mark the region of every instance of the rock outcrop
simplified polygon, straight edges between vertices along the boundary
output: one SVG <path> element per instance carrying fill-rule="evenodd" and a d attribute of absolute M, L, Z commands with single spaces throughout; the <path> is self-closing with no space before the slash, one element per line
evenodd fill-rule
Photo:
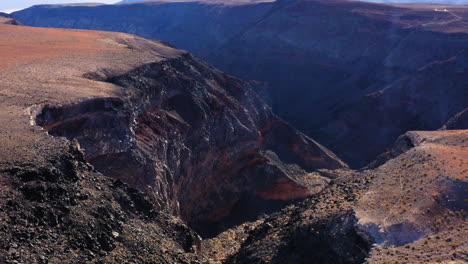
<path fill-rule="evenodd" d="M 51 29 L 0 25 L 0 76 L 2 83 L 0 94 L 0 203 L 0 263 L 197 263 L 205 261 L 201 247 L 201 239 L 191 226 L 204 235 L 214 234 L 238 222 L 253 219 L 264 213 L 319 192 L 329 184 L 329 179 L 313 172 L 321 168 L 342 168 L 347 166 L 331 152 L 278 118 L 251 88 L 251 84 L 221 72 L 195 58 L 185 51 L 178 50 L 161 43 L 126 34 L 94 31 Z"/>
<path fill-rule="evenodd" d="M 124 34 L 70 30 L 32 28 L 0 24 L 0 78 L 2 82 L 0 90 L 0 207 L 0 263 L 10 264 L 27 263 L 198 263 L 204 261 L 200 249 L 200 237 L 179 218 L 155 206 L 148 195 L 118 180 L 105 176 L 98 172 L 87 162 L 78 142 L 50 136 L 41 128 L 34 124 L 34 117 L 42 104 L 78 102 L 81 98 L 116 97 L 120 90 L 117 86 L 88 80 L 82 77 L 87 71 L 101 69 L 126 72 L 149 61 L 156 62 L 161 60 L 161 56 L 172 57 L 182 53 L 159 43 Z M 132 44 L 132 50 L 122 43 Z"/>
<path fill-rule="evenodd" d="M 378 244 L 371 252 L 369 262 L 378 263 L 382 261 L 398 261 L 405 258 L 410 262 L 440 262 L 449 260 L 460 261 L 466 257 L 464 253 L 466 245 L 466 197 L 462 190 L 466 190 L 468 183 L 468 159 L 467 130 L 462 130 L 426 132 L 422 131 L 413 132 L 412 138 L 416 138 L 414 147 L 372 171 L 375 175 L 373 180 L 368 189 L 360 199 L 355 208 L 356 215 L 359 219 L 358 228 L 368 233 Z"/>
<path fill-rule="evenodd" d="M 178 215 L 203 234 L 209 226 L 214 231 L 217 223 L 230 224 L 244 221 L 294 200 L 304 198 L 321 189 L 312 188 L 313 185 L 326 186 L 327 182 L 320 178 L 309 177 L 308 173 L 321 168 L 332 169 L 346 167 L 335 155 L 272 114 L 270 108 L 249 88 L 249 84 L 218 71 L 187 54 L 179 58 L 145 65 L 122 75 L 104 78 L 103 80 L 124 87 L 126 96 L 119 98 L 96 98 L 66 105 L 46 105 L 37 113 L 36 122 L 54 136 L 64 136 L 71 140 L 76 139 L 85 150 L 86 159 L 105 175 L 120 179 L 134 187 L 149 192 L 160 209 L 167 209 Z M 101 74 L 87 74 L 88 78 L 99 78 Z"/>
<path fill-rule="evenodd" d="M 38 6 L 15 13 L 14 16 L 28 25 L 55 27 L 98 29 L 128 32 L 146 37 L 165 40 L 190 51 L 224 71 L 246 79 L 267 81 L 274 112 L 287 121 L 338 154 L 345 161 L 355 167 L 364 166 L 387 148 L 402 134 L 410 130 L 434 130 L 440 128 L 454 115 L 467 107 L 467 64 L 468 30 L 467 7 L 422 4 L 404 5 L 400 4 L 386 5 L 353 1 L 323 1 L 317 0 L 297 1 L 282 0 L 270 3 L 245 3 L 230 4 L 202 2 L 162 3 L 153 2 L 86 8 L 82 7 L 52 8 Z M 434 9 L 447 9 L 446 13 Z"/>

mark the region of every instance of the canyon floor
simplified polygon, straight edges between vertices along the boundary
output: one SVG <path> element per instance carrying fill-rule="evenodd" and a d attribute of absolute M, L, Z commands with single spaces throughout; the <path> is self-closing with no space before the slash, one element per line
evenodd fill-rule
<path fill-rule="evenodd" d="M 95 31 L 41 28 L 13 25 L 11 18 L 2 18 L 0 28 L 0 206 L 0 263 L 325 263 L 468 263 L 467 217 L 468 161 L 468 135 L 465 112 L 461 112 L 436 131 L 410 131 L 401 136 L 373 162 L 359 170 L 353 170 L 335 154 L 273 114 L 267 103 L 254 92 L 257 83 L 244 81 L 217 70 L 185 51 L 176 49 L 160 42 L 122 33 Z"/>

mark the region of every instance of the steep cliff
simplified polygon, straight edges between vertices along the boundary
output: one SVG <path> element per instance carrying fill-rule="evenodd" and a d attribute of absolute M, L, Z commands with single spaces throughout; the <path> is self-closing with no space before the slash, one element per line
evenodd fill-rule
<path fill-rule="evenodd" d="M 334 169 L 347 166 L 332 153 L 272 114 L 270 109 L 251 89 L 248 84 L 214 69 L 185 53 L 182 57 L 142 66 L 122 75 L 107 77 L 104 72 L 85 75 L 89 77 L 123 86 L 125 96 L 118 98 L 98 98 L 65 105 L 45 105 L 38 112 L 36 122 L 52 135 L 76 139 L 85 150 L 85 157 L 103 174 L 117 178 L 151 194 L 159 208 L 170 210 L 201 232 L 216 231 L 216 223 L 227 225 L 244 221 L 296 199 L 304 198 L 325 187 L 327 182 L 319 177 L 309 177 L 309 173 L 320 168 Z"/>
<path fill-rule="evenodd" d="M 247 79 L 267 81 L 274 112 L 294 126 L 331 149 L 351 165 L 359 167 L 371 161 L 402 134 L 410 130 L 432 130 L 440 128 L 451 117 L 467 107 L 468 98 L 466 93 L 467 79 L 466 48 L 468 44 L 467 20 L 468 8 L 464 6 L 417 4 L 409 5 L 399 4 L 387 5 L 348 1 L 285 1 L 266 3 L 245 3 L 231 4 L 200 2 L 163 3 L 159 2 L 105 6 L 91 8 L 75 7 L 53 8 L 38 6 L 15 13 L 15 17 L 28 25 L 55 27 L 101 29 L 128 32 L 146 37 L 165 40 L 190 51 L 225 71 Z"/>
<path fill-rule="evenodd" d="M 200 252 L 200 237 L 178 218 L 166 211 L 155 207 L 148 195 L 120 181 L 105 176 L 98 172 L 86 161 L 77 141 L 72 142 L 64 138 L 54 138 L 34 124 L 34 117 L 41 104 L 76 102 L 83 98 L 116 97 L 120 90 L 117 86 L 91 81 L 82 77 L 85 72 L 104 68 L 125 72 L 151 61 L 160 61 L 162 56 L 177 56 L 180 52 L 155 42 L 124 34 L 70 30 L 53 30 L 0 24 L 0 78 L 2 82 L 0 90 L 0 218 L 0 263 L 155 263 L 196 263 L 203 258 Z M 125 43 L 133 43 L 131 51 Z"/>

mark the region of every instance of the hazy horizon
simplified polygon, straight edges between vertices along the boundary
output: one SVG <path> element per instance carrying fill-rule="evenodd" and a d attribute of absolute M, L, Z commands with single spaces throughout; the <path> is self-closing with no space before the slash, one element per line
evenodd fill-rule
<path fill-rule="evenodd" d="M 43 4 L 60 4 L 83 3 L 96 3 L 113 4 L 121 1 L 119 0 L 99 0 L 95 1 L 91 0 L 86 1 L 74 0 L 47 0 L 49 1 L 41 0 L 18 0 L 18 1 L 6 3 L 0 3 L 0 12 L 10 13 L 36 5 Z M 417 3 L 417 2 L 424 3 L 433 3 L 456 4 L 467 4 L 468 0 L 360 0 L 358 1 L 374 2 L 378 2 L 382 3 L 384 2 Z M 140 0 L 131 0 L 128 2 L 135 1 L 142 1 Z"/>
<path fill-rule="evenodd" d="M 43 4 L 59 4 L 82 3 L 99 3 L 112 4 L 117 2 L 120 0 L 103 0 L 93 1 L 67 0 L 19 0 L 15 1 L 11 1 L 5 2 L 0 3 L 0 12 L 10 13 L 19 10 L 24 9 L 30 7 L 34 5 Z"/>

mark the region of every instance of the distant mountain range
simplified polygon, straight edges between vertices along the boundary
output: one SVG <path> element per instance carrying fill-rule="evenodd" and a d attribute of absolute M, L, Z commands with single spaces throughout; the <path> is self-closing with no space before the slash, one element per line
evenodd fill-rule
<path fill-rule="evenodd" d="M 468 0 L 366 0 L 361 0 L 366 2 L 383 3 L 425 3 L 446 4 L 468 4 Z M 187 2 L 189 1 L 179 0 L 124 0 L 117 3 L 119 4 L 137 2 Z M 241 2 L 271 2 L 268 0 L 264 1 L 260 0 L 245 0 Z M 215 2 L 219 0 L 194 0 L 192 1 L 196 1 L 205 2 L 203 1 L 211 2 Z M 238 1 L 231 1 L 234 2 L 240 2 Z M 273 1 L 275 0 L 270 0 Z"/>
<path fill-rule="evenodd" d="M 383 3 L 425 3 L 444 4 L 451 4 L 455 5 L 462 4 L 468 4 L 468 0 L 368 0 L 368 2 Z M 131 2 L 131 0 L 127 0 L 125 1 Z"/>
<path fill-rule="evenodd" d="M 200 2 L 219 3 L 230 4 L 251 3 L 272 2 L 276 1 L 274 0 L 224 0 L 124 0 L 117 3 L 115 4 L 121 4 L 138 3 L 157 2 L 161 3 L 162 2 L 166 3 L 183 2 Z"/>

